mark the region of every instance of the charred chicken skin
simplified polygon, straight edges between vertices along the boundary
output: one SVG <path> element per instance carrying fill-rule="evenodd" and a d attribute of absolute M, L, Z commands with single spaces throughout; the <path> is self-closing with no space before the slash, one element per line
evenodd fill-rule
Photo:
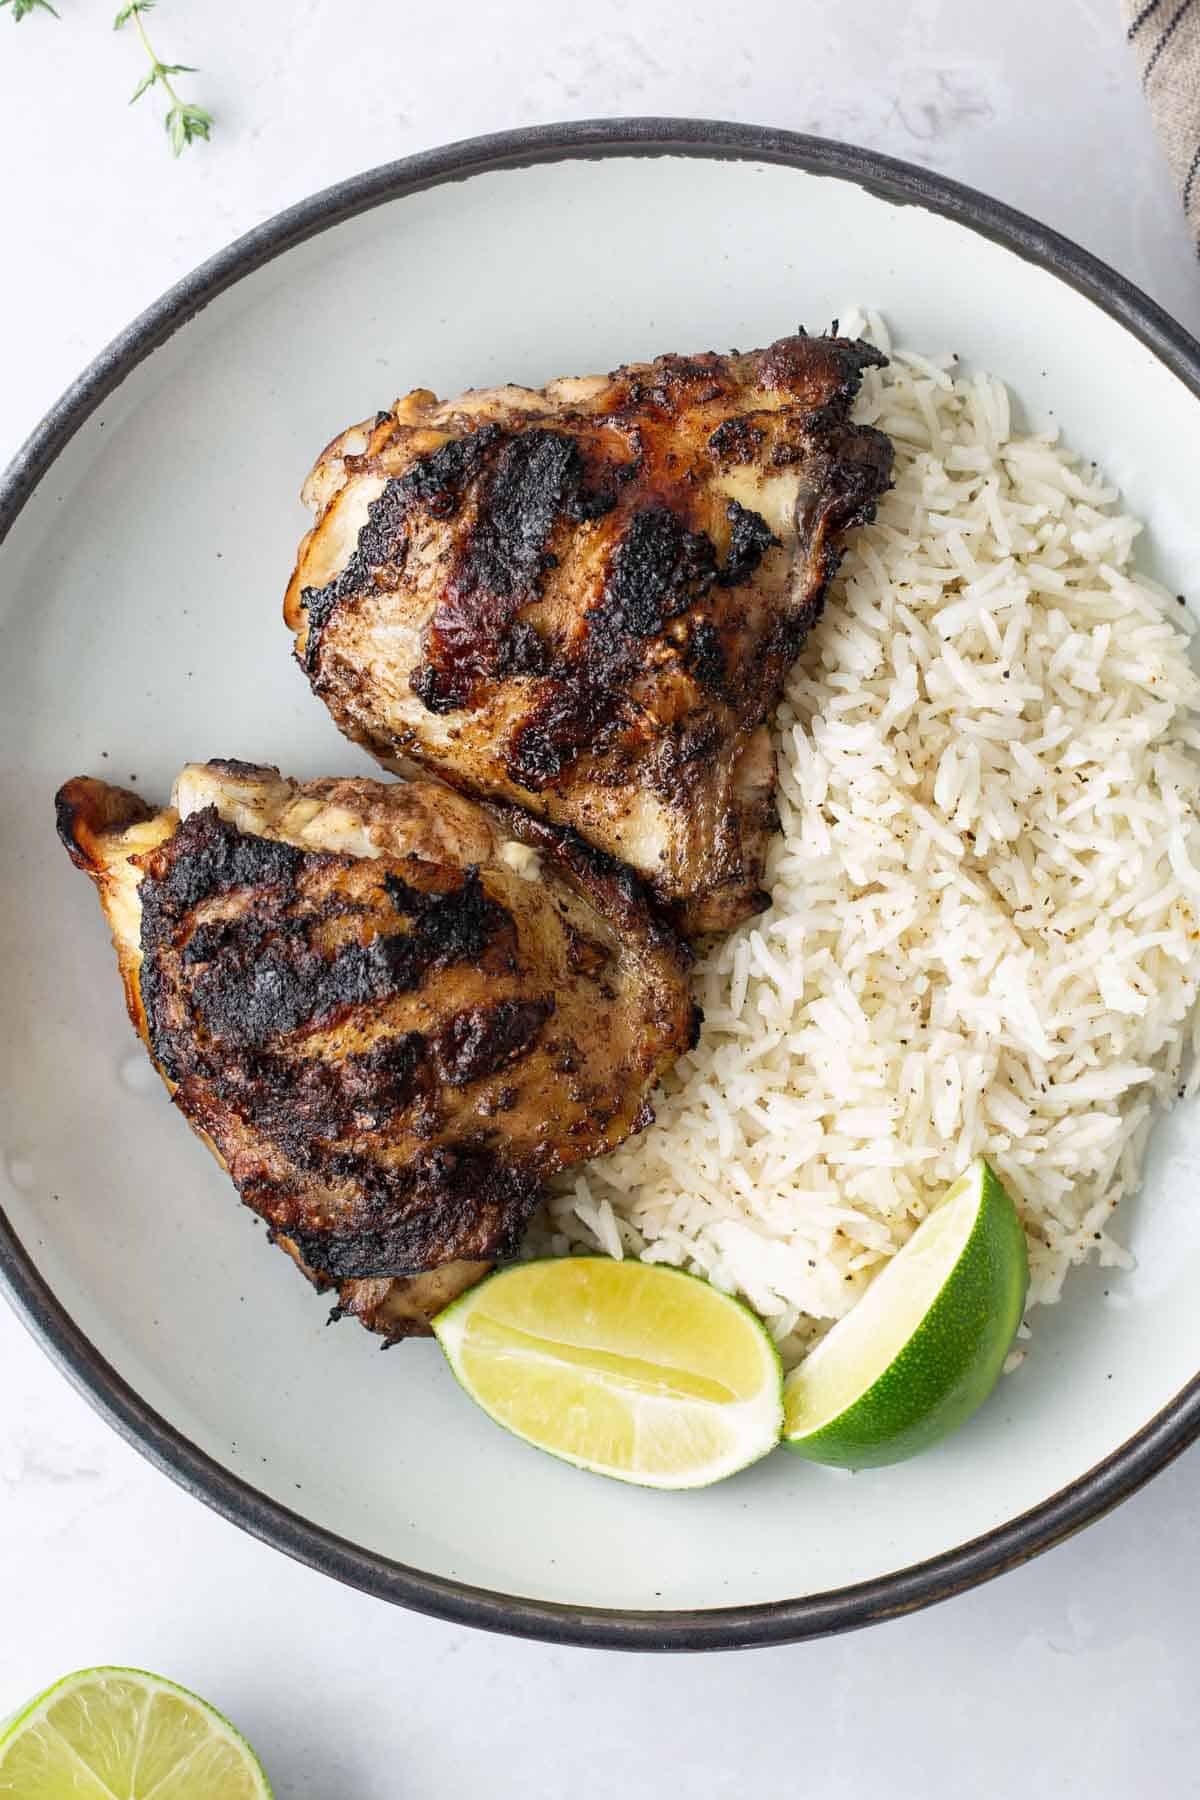
<path fill-rule="evenodd" d="M 74 862 L 92 878 L 111 928 L 130 1016 L 182 1113 L 223 1163 L 244 1199 L 318 1287 L 337 1287 L 338 1306 L 392 1339 L 423 1329 L 434 1312 L 516 1246 L 548 1176 L 614 1147 L 653 1118 L 648 1097 L 658 1077 L 694 1038 L 697 1019 L 687 991 L 687 951 L 653 913 L 631 874 L 568 830 L 530 822 L 525 846 L 505 836 L 474 803 L 441 785 L 352 779 L 291 783 L 270 768 L 220 761 L 184 768 L 169 807 L 155 812 L 134 794 L 85 777 L 69 781 L 56 796 L 59 833 Z"/>
<path fill-rule="evenodd" d="M 300 663 L 341 729 L 393 770 L 422 764 L 464 792 L 562 824 L 633 867 L 686 934 L 729 928 L 765 904 L 760 881 L 774 813 L 775 765 L 767 727 L 788 670 L 820 609 L 845 530 L 870 516 L 890 477 L 891 445 L 881 433 L 848 421 L 863 369 L 885 359 L 861 342 L 799 334 L 749 354 L 668 356 L 594 377 L 469 392 L 450 402 L 419 389 L 327 446 L 303 488 L 316 522 L 303 541 L 284 607 Z"/>

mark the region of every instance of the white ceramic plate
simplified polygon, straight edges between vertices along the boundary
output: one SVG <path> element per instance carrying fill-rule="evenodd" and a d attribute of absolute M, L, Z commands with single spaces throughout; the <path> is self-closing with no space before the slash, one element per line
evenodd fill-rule
<path fill-rule="evenodd" d="M 761 1643 L 859 1624 L 950 1594 L 1043 1548 L 1130 1492 L 1200 1430 L 1199 1114 L 1182 1108 L 1157 1134 L 1144 1194 L 1120 1221 L 1139 1259 L 1136 1274 L 1079 1273 L 1060 1307 L 1039 1317 L 1036 1352 L 971 1425 L 930 1456 L 853 1480 L 779 1455 L 718 1489 L 680 1496 L 638 1491 L 577 1474 L 506 1437 L 465 1401 L 430 1342 L 382 1355 L 353 1324 L 326 1330 L 327 1309 L 236 1203 L 230 1184 L 169 1107 L 129 1030 L 105 928 L 88 884 L 72 871 L 53 833 L 52 793 L 67 775 L 98 772 L 162 799 L 182 761 L 221 755 L 275 763 L 301 777 L 363 769 L 294 668 L 278 607 L 304 518 L 295 494 L 313 454 L 336 430 L 418 383 L 446 392 L 508 379 L 530 383 L 670 350 L 762 343 L 802 322 L 820 328 L 854 300 L 878 306 L 912 347 L 950 348 L 1010 379 L 1030 422 L 1054 416 L 1152 524 L 1151 564 L 1182 590 L 1194 578 L 1195 496 L 1200 489 L 1200 349 L 1143 297 L 1081 252 L 983 197 L 846 147 L 738 126 L 631 121 L 510 134 L 408 160 L 318 197 L 242 240 L 171 293 L 107 352 L 46 420 L 0 490 L 0 722 L 5 878 L 1 889 L 0 1266 L 11 1295 L 46 1345 L 121 1431 L 203 1499 L 272 1543 L 380 1596 L 481 1625 L 558 1639 L 646 1648 Z"/>

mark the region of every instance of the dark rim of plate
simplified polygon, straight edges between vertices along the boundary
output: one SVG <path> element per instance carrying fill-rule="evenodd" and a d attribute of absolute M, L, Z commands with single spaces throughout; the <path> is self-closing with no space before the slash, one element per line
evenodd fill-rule
<path fill-rule="evenodd" d="M 446 1620 L 530 1638 L 591 1647 L 686 1651 L 771 1645 L 845 1631 L 925 1607 L 992 1578 L 1056 1544 L 1125 1499 L 1200 1435 L 1200 1374 L 1125 1444 L 1086 1474 L 1024 1515 L 936 1558 L 848 1588 L 768 1603 L 691 1611 L 627 1610 L 572 1606 L 505 1595 L 429 1574 L 355 1545 L 271 1499 L 200 1450 L 147 1404 L 100 1354 L 52 1293 L 6 1217 L 0 1211 L 0 1283 L 44 1348 L 110 1424 L 183 1487 L 256 1537 L 358 1589 Z M 474 138 L 392 162 L 329 188 L 252 230 L 182 280 L 115 339 L 52 407 L 0 480 L 0 543 L 32 492 L 84 421 L 132 370 L 225 289 L 293 246 L 375 206 L 478 174 L 564 160 L 640 156 L 674 156 L 769 163 L 849 181 L 895 205 L 913 205 L 943 215 L 1056 275 L 1123 325 L 1200 399 L 1200 344 L 1130 282 L 1061 236 L 990 197 L 919 168 L 857 147 L 766 127 L 671 118 L 635 118 L 546 125 Z"/>

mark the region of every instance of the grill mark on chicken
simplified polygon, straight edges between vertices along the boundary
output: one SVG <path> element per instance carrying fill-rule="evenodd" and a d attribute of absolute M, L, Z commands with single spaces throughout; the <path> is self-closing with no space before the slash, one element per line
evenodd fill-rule
<path fill-rule="evenodd" d="M 319 782 L 296 788 L 273 771 L 227 761 L 197 772 L 224 797 L 188 814 L 154 813 L 136 796 L 80 778 L 56 797 L 56 822 L 74 861 L 93 878 L 112 926 L 130 1014 L 186 1118 L 217 1153 L 245 1200 L 317 1287 L 338 1286 L 338 1306 L 391 1339 L 423 1329 L 428 1318 L 497 1258 L 511 1255 L 550 1174 L 617 1144 L 645 1121 L 648 1089 L 695 1033 L 685 949 L 653 913 L 631 872 L 551 826 L 533 838 L 544 859 L 538 881 L 523 880 L 506 862 L 497 830 L 473 804 L 430 784 Z M 323 839 L 344 840 L 354 808 L 378 855 L 323 848 Z M 305 847 L 265 834 L 293 805 Z M 242 826 L 261 815 L 264 835 Z"/>
<path fill-rule="evenodd" d="M 436 1148 L 413 1158 L 402 1170 L 385 1170 L 365 1155 L 350 1152 L 329 1159 L 330 1176 L 355 1189 L 355 1229 L 332 1233 L 287 1220 L 288 1202 L 277 1205 L 271 1185 L 245 1196 L 262 1212 L 275 1205 L 280 1225 L 297 1242 L 305 1259 L 340 1282 L 429 1268 L 456 1261 L 508 1260 L 516 1254 L 526 1225 L 544 1189 L 534 1166 L 508 1164 L 488 1150 Z"/>
<path fill-rule="evenodd" d="M 624 688 L 642 652 L 638 640 L 657 637 L 669 622 L 699 606 L 714 584 L 733 588 L 749 577 L 778 540 L 759 515 L 733 501 L 725 508 L 731 529 L 725 564 L 718 566 L 715 548 L 707 534 L 686 531 L 675 514 L 662 505 L 635 512 L 617 546 L 599 603 L 587 614 L 587 632 L 575 654 L 553 665 L 554 685 L 513 740 L 505 761 L 511 777 L 535 794 L 560 779 L 581 752 L 601 750 L 629 719 L 630 707 Z M 721 693 L 725 664 L 718 634 L 699 618 L 700 655 L 684 655 L 684 662 L 710 692 Z M 713 724 L 665 746 L 657 771 L 658 785 L 669 787 L 664 773 L 714 746 L 717 730 Z"/>
<path fill-rule="evenodd" d="M 535 794 L 558 780 L 584 748 L 601 749 L 628 717 L 628 701 L 621 689 L 639 653 L 638 640 L 655 637 L 665 624 L 701 600 L 718 578 L 716 550 L 705 532 L 687 532 L 673 512 L 660 505 L 635 511 L 617 545 L 598 604 L 586 614 L 586 634 L 576 654 L 553 667 L 554 680 L 512 741 L 504 760 L 513 779 Z"/>
<path fill-rule="evenodd" d="M 726 662 L 720 634 L 710 620 L 699 619 L 691 623 L 685 651 L 685 662 L 700 687 L 715 695 L 723 697 L 726 690 Z"/>
<path fill-rule="evenodd" d="M 716 551 L 706 533 L 687 531 L 673 512 L 661 505 L 644 508 L 634 514 L 612 560 L 599 606 L 589 614 L 589 627 L 613 645 L 623 636 L 647 638 L 660 631 L 664 623 L 707 594 L 717 576 Z"/>
<path fill-rule="evenodd" d="M 367 941 L 350 941 L 329 954 L 312 943 L 312 930 L 345 913 L 337 899 L 315 912 L 292 917 L 299 877 L 315 860 L 287 846 L 243 834 L 208 807 L 185 820 L 169 844 L 152 856 L 142 885 L 143 992 L 153 996 L 146 1009 L 153 1050 L 168 1072 L 177 1080 L 179 1027 L 166 1000 L 165 959 L 177 952 L 181 973 L 191 971 L 187 1003 L 192 1028 L 217 1045 L 240 1050 L 264 1045 L 279 1036 L 325 1028 L 346 1013 L 418 987 L 430 973 L 455 961 L 475 962 L 513 924 L 507 913 L 484 895 L 477 868 L 468 868 L 452 891 L 424 893 L 389 872 L 383 875 L 383 886 L 396 911 L 411 917 L 413 929 L 395 934 L 379 933 L 375 924 Z M 265 891 L 254 913 L 199 924 L 188 932 L 189 913 L 200 902 L 248 886 Z"/>
<path fill-rule="evenodd" d="M 241 1049 L 265 1044 L 278 1035 L 327 1027 L 353 1008 L 369 1005 L 419 985 L 428 963 L 408 937 L 376 937 L 367 945 L 352 944 L 329 958 L 315 951 L 292 931 L 259 951 L 228 947 L 220 962 L 203 970 L 192 985 L 191 998 L 196 1020 L 210 1038 Z"/>
<path fill-rule="evenodd" d="M 335 1063 L 317 1057 L 293 1058 L 269 1052 L 250 1054 L 231 1062 L 210 1054 L 202 1057 L 204 1078 L 212 1084 L 215 1095 L 279 1147 L 296 1167 L 310 1173 L 319 1166 L 319 1146 L 335 1142 L 353 1132 L 369 1132 L 383 1128 L 399 1109 L 412 1108 L 423 1088 L 431 1088 L 433 1072 L 428 1064 L 426 1038 L 414 1030 L 391 1037 L 368 1053 L 350 1055 Z"/>
<path fill-rule="evenodd" d="M 569 435 L 543 430 L 508 437 L 499 426 L 486 426 L 419 459 L 404 477 L 390 481 L 371 506 L 352 561 L 335 581 L 304 593 L 312 651 L 307 664 L 313 668 L 322 630 L 336 605 L 356 593 L 366 578 L 384 587 L 400 577 L 407 552 L 407 530 L 415 513 L 444 521 L 457 510 L 467 485 L 479 476 L 480 492 L 476 524 L 426 631 L 426 658 L 410 679 L 413 690 L 431 712 L 445 713 L 468 705 L 477 679 L 500 672 L 525 672 L 541 658 L 536 635 L 528 625 L 512 643 L 517 614 L 536 594 L 551 529 L 561 517 L 577 523 L 601 516 L 615 504 L 610 491 L 588 489 L 579 445 Z"/>
<path fill-rule="evenodd" d="M 726 510 L 730 525 L 730 541 L 724 564 L 719 575 L 720 586 L 729 588 L 738 586 L 754 574 L 769 549 L 780 546 L 780 542 L 762 517 L 735 500 L 730 502 Z"/>
<path fill-rule="evenodd" d="M 496 649 L 491 672 L 502 680 L 512 676 L 540 676 L 550 674 L 553 668 L 553 649 L 534 625 L 526 621 L 516 620 Z M 410 680 L 420 683 L 421 673 L 418 669 Z"/>
<path fill-rule="evenodd" d="M 461 1088 L 483 1077 L 494 1074 L 527 1053 L 540 1036 L 544 1024 L 555 1012 L 553 997 L 548 995 L 525 1001 L 507 1001 L 474 1007 L 457 1015 L 444 1026 L 433 1043 L 439 1076 L 452 1087 Z"/>
<path fill-rule="evenodd" d="M 419 460 L 401 477 L 391 480 L 370 507 L 353 556 L 337 578 L 320 588 L 305 588 L 302 599 L 308 618 L 308 646 L 304 660 L 309 671 L 315 670 L 322 632 L 335 608 L 368 583 L 386 586 L 400 577 L 407 549 L 406 528 L 410 515 L 419 508 L 435 519 L 449 518 L 457 508 L 463 490 L 502 435 L 499 426 L 487 425 L 461 438 L 453 439 Z M 377 424 L 385 422 L 390 415 L 379 414 Z"/>
<path fill-rule="evenodd" d="M 453 786 L 494 803 L 523 805 L 632 862 L 686 933 L 733 926 L 758 906 L 772 811 L 773 763 L 755 745 L 836 570 L 840 534 L 869 517 L 890 476 L 891 446 L 882 433 L 849 422 L 862 371 L 886 359 L 864 344 L 798 335 L 756 352 L 665 357 L 580 381 L 469 392 L 447 403 L 420 389 L 397 402 L 387 422 L 352 429 L 353 455 L 336 439 L 319 460 L 306 491 L 317 520 L 301 551 L 284 610 L 312 684 L 342 729 L 393 769 L 422 760 Z M 456 445 L 478 446 L 454 463 L 444 491 L 422 471 Z M 393 497 L 410 477 L 435 503 Z M 397 537 L 389 549 L 376 527 L 386 509 Z M 372 483 L 370 502 L 356 504 L 357 482 Z"/>
<path fill-rule="evenodd" d="M 413 690 L 431 712 L 444 713 L 469 705 L 477 680 L 501 672 L 534 672 L 547 653 L 530 625 L 513 641 L 518 612 L 536 596 L 551 531 L 560 517 L 597 516 L 611 501 L 583 503 L 584 468 L 578 445 L 572 437 L 545 430 L 533 430 L 505 441 L 481 486 L 476 524 L 455 572 L 426 629 L 424 662 L 411 678 Z"/>
<path fill-rule="evenodd" d="M 225 823 L 213 809 L 206 809 L 183 823 L 173 840 L 170 854 L 165 854 L 154 864 L 149 887 L 143 882 L 143 948 L 153 948 L 200 900 L 245 887 L 276 889 L 291 893 L 304 853 L 288 845 L 244 834 Z"/>
<path fill-rule="evenodd" d="M 762 429 L 745 418 L 731 418 L 722 422 L 708 439 L 708 448 L 717 461 L 725 465 L 752 463 L 757 456 L 764 437 Z"/>

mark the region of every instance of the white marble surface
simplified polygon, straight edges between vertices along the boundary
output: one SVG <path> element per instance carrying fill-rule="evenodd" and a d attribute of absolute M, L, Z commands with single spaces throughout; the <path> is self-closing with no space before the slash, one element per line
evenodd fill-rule
<path fill-rule="evenodd" d="M 714 1796 L 796 1789 L 830 1799 L 955 1800 L 957 1796 L 1200 1795 L 1196 1716 L 1197 1460 L 1188 1455 L 1115 1515 L 1031 1566 L 927 1614 L 834 1642 L 708 1660 L 629 1658 L 497 1640 L 396 1612 L 283 1560 L 188 1499 L 109 1432 L 0 1308 L 0 1713 L 65 1669 L 106 1660 L 146 1665 L 201 1689 L 232 1715 L 259 1745 L 283 1800 L 436 1800 L 454 1795 Z M 597 0 L 576 10 L 542 0 L 395 9 L 363 0 L 262 0 L 244 9 L 165 2 L 151 19 L 165 56 L 203 66 L 188 88 L 219 116 L 215 140 L 172 164 L 152 116 L 156 99 L 123 106 L 140 69 L 133 40 L 111 33 L 107 7 L 60 0 L 61 20 L 0 21 L 0 165 L 5 169 L 4 281 L 0 283 L 0 458 L 8 454 L 85 360 L 165 286 L 237 233 L 325 183 L 406 151 L 515 123 L 632 112 L 739 117 L 855 139 L 970 181 L 1059 227 L 1130 275 L 1193 329 L 1200 329 L 1200 281 L 1122 44 L 1115 0 L 910 0 L 902 25 L 888 0 L 834 10 L 815 0 L 744 0 L 738 14 L 712 0 Z"/>

